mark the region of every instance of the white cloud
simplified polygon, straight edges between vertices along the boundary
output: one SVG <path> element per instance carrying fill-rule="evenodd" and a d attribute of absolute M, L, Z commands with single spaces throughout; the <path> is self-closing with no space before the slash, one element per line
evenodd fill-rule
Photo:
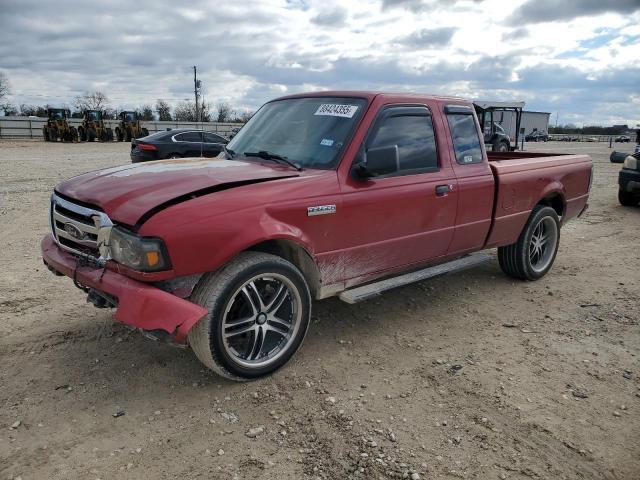
<path fill-rule="evenodd" d="M 70 104 L 74 96 L 87 90 L 100 89 L 108 95 L 113 106 L 132 107 L 162 98 L 174 103 L 192 96 L 192 65 L 197 65 L 207 101 L 227 100 L 242 109 L 253 109 L 274 96 L 308 90 L 337 89 L 367 89 L 435 92 L 478 98 L 526 99 L 528 108 L 567 113 L 566 117 L 588 122 L 638 123 L 637 78 L 640 68 L 640 13 L 633 0 L 606 2 L 591 0 L 565 0 L 559 16 L 534 10 L 540 0 L 518 0 L 507 4 L 500 0 L 460 0 L 446 3 L 433 0 L 269 0 L 225 2 L 194 0 L 170 4 L 153 0 L 140 0 L 133 10 L 128 0 L 94 1 L 89 9 L 83 1 L 48 4 L 32 0 L 3 4 L 0 20 L 0 67 L 11 79 L 14 103 Z"/>

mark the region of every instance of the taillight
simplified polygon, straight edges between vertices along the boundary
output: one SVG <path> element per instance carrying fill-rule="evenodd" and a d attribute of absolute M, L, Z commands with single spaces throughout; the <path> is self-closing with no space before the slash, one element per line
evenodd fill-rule
<path fill-rule="evenodd" d="M 154 145 L 141 143 L 138 143 L 137 147 L 141 150 L 152 151 L 156 151 L 157 149 L 158 148 Z"/>

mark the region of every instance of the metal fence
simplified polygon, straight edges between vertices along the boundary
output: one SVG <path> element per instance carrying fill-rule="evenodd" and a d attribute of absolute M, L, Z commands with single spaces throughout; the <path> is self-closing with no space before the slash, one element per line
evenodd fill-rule
<path fill-rule="evenodd" d="M 48 119 L 40 117 L 8 116 L 0 117 L 0 138 L 10 138 L 23 139 L 27 138 L 38 139 L 43 139 L 42 127 Z M 199 122 L 151 121 L 141 121 L 142 126 L 148 129 L 149 133 L 153 133 L 169 129 L 182 128 L 188 128 L 201 129 L 220 134 L 224 136 L 228 135 L 232 129 L 242 127 L 240 123 Z M 68 119 L 68 123 L 76 128 L 81 125 L 83 119 L 73 119 Z M 118 125 L 119 120 L 104 120 L 105 124 L 113 129 Z"/>
<path fill-rule="evenodd" d="M 612 135 L 590 134 L 549 134 L 549 140 L 556 141 L 590 142 L 615 142 L 616 138 L 620 137 L 620 135 Z M 634 141 L 635 135 L 630 137 L 630 141 Z"/>

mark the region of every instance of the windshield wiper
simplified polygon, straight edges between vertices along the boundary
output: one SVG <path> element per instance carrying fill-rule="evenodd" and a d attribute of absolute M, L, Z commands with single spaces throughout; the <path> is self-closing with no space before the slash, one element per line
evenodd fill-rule
<path fill-rule="evenodd" d="M 256 152 L 244 152 L 245 157 L 258 157 L 267 160 L 273 160 L 277 162 L 283 162 L 299 171 L 303 171 L 303 168 L 295 163 L 289 160 L 285 157 L 274 153 L 263 150 Z"/>
<path fill-rule="evenodd" d="M 236 153 L 233 150 L 229 149 L 225 146 L 223 146 L 223 148 L 225 152 L 230 158 L 231 159 L 233 159 Z"/>

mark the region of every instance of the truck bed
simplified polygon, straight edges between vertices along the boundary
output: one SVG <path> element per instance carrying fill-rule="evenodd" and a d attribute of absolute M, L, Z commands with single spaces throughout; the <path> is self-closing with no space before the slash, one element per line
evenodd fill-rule
<path fill-rule="evenodd" d="M 495 179 L 496 188 L 493 224 L 487 242 L 488 247 L 512 244 L 516 241 L 535 205 L 542 199 L 548 199 L 548 204 L 558 211 L 563 223 L 580 214 L 586 206 L 591 175 L 591 159 L 586 155 L 518 152 L 487 152 L 489 163 Z"/>

